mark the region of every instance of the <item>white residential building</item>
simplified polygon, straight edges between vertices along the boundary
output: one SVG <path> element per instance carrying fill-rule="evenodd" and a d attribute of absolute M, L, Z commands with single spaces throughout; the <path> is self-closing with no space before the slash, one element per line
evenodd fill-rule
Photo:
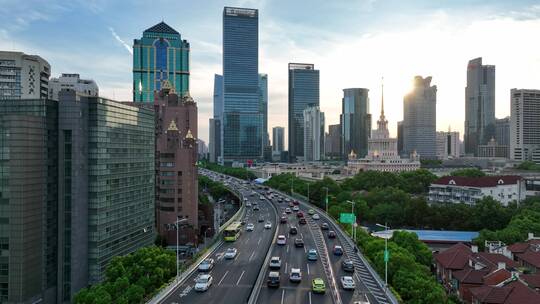
<path fill-rule="evenodd" d="M 34 55 L 27 55 L 21 52 L 14 52 L 0 51 L 0 100 L 5 99 L 46 99 L 48 96 L 48 88 L 51 69 L 49 63 L 41 57 Z"/>
<path fill-rule="evenodd" d="M 428 201 L 431 203 L 464 203 L 474 205 L 476 201 L 485 197 L 490 196 L 505 206 L 514 201 L 519 202 L 526 198 L 526 193 L 525 182 L 523 178 L 519 176 L 499 176 L 467 177 L 444 176 L 431 184 L 429 190 Z"/>
<path fill-rule="evenodd" d="M 320 112 L 319 106 L 307 107 L 303 112 L 304 122 L 304 161 L 321 161 L 324 157 L 324 138 L 325 122 L 324 113 Z"/>
<path fill-rule="evenodd" d="M 82 95 L 91 96 L 99 96 L 99 90 L 97 85 L 95 81 L 91 80 L 81 79 L 79 74 L 68 74 L 64 73 L 58 78 L 51 78 L 49 85 L 49 98 L 54 100 L 58 100 L 58 95 L 61 89 L 70 89 L 75 91 Z"/>
<path fill-rule="evenodd" d="M 437 156 L 438 159 L 458 158 L 460 155 L 461 147 L 461 143 L 459 137 L 459 132 L 453 131 L 444 132 L 439 130 L 436 134 Z"/>
<path fill-rule="evenodd" d="M 521 161 L 530 160 L 540 165 L 540 90 L 511 89 L 511 106 L 510 129 L 510 155 L 511 159 Z"/>

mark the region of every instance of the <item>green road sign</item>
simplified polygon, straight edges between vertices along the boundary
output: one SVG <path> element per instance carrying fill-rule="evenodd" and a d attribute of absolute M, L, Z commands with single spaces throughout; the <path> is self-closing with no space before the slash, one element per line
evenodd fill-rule
<path fill-rule="evenodd" d="M 340 222 L 343 223 L 347 224 L 351 224 L 355 222 L 355 215 L 352 213 L 340 213 Z"/>
<path fill-rule="evenodd" d="M 385 250 L 384 253 L 384 261 L 387 262 L 389 261 L 390 255 L 388 250 Z"/>
<path fill-rule="evenodd" d="M 326 196 L 325 201 L 327 205 L 328 203 L 328 196 Z"/>

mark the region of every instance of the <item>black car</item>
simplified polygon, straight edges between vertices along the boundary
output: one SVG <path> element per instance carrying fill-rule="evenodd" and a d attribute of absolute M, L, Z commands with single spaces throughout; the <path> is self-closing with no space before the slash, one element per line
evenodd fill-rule
<path fill-rule="evenodd" d="M 296 235 L 298 232 L 297 228 L 295 226 L 291 226 L 289 232 L 291 235 Z"/>
<path fill-rule="evenodd" d="M 350 260 L 346 259 L 342 261 L 342 269 L 347 272 L 354 272 L 355 266 L 354 268 L 354 263 Z"/>
<path fill-rule="evenodd" d="M 258 222 L 264 222 L 264 218 L 260 217 L 258 220 Z"/>
<path fill-rule="evenodd" d="M 303 225 L 307 224 L 307 222 L 305 218 L 303 217 L 299 219 L 299 224 Z"/>
<path fill-rule="evenodd" d="M 257 206 L 254 206 L 253 209 L 253 211 L 258 211 L 261 209 Z"/>
<path fill-rule="evenodd" d="M 329 228 L 329 227 L 328 223 L 322 223 L 321 226 L 321 230 L 328 230 Z"/>
<path fill-rule="evenodd" d="M 299 238 L 296 238 L 294 244 L 295 242 L 295 247 L 304 247 L 304 243 L 303 239 Z"/>
<path fill-rule="evenodd" d="M 332 239 L 336 238 L 336 234 L 335 231 L 329 231 L 327 235 L 328 235 L 328 238 Z"/>

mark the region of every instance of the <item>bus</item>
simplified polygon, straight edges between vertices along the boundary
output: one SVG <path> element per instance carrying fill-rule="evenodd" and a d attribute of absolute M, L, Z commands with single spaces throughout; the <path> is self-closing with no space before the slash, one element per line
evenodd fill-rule
<path fill-rule="evenodd" d="M 242 230 L 241 225 L 242 227 L 241 222 L 233 222 L 226 228 L 225 229 L 223 234 L 224 236 L 224 240 L 227 241 L 233 241 L 237 240 L 240 235 Z"/>

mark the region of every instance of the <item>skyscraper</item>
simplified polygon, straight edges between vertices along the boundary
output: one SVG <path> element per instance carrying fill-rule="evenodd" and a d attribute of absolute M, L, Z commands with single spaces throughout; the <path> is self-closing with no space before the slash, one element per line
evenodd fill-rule
<path fill-rule="evenodd" d="M 485 145 L 495 134 L 495 65 L 482 65 L 482 58 L 480 57 L 469 61 L 467 68 L 467 85 L 465 89 L 465 126 L 464 133 L 465 153 L 477 155 L 477 149 L 478 145 Z"/>
<path fill-rule="evenodd" d="M 496 140 L 498 144 L 508 146 L 510 145 L 510 120 L 511 122 L 510 115 L 506 117 L 501 119 L 496 119 L 495 122 L 495 140 Z"/>
<path fill-rule="evenodd" d="M 304 150 L 303 154 L 304 161 L 319 161 L 323 159 L 325 154 L 324 151 L 325 146 L 324 142 L 325 120 L 324 113 L 320 112 L 319 106 L 312 106 L 307 108 L 303 110 L 304 124 Z"/>
<path fill-rule="evenodd" d="M 371 115 L 369 112 L 369 99 L 368 94 L 369 90 L 364 88 L 351 88 L 349 89 L 343 89 L 344 95 L 342 102 L 342 114 L 340 115 L 340 119 L 342 128 L 341 132 L 342 136 L 342 146 L 341 150 L 345 159 L 352 150 L 360 159 L 366 156 L 368 149 L 368 139 L 370 138 L 371 128 Z"/>
<path fill-rule="evenodd" d="M 540 164 L 540 90 L 518 89 L 511 89 L 511 105 L 510 128 L 510 157 L 515 160 L 524 161 L 528 160 Z"/>
<path fill-rule="evenodd" d="M 439 159 L 458 158 L 460 155 L 460 148 L 461 144 L 459 138 L 459 132 L 455 131 L 449 131 L 448 132 L 440 131 L 436 132 L 437 158 Z"/>
<path fill-rule="evenodd" d="M 303 158 L 304 154 L 304 141 L 302 140 L 304 136 L 304 119 L 303 112 L 307 107 L 319 106 L 319 70 L 314 70 L 314 64 L 289 63 L 288 68 L 288 126 L 289 124 L 288 137 L 289 161 L 294 163 L 299 158 Z"/>
<path fill-rule="evenodd" d="M 325 142 L 325 155 L 328 157 L 337 158 L 342 158 L 341 145 L 341 124 L 336 124 L 334 125 L 329 125 L 329 131 L 326 135 Z"/>
<path fill-rule="evenodd" d="M 9 99 L 7 100 L 20 99 L 46 99 L 48 95 L 48 84 L 51 71 L 49 63 L 42 58 L 36 55 L 27 55 L 21 52 L 12 52 L 0 51 L 0 83 L 3 83 L 0 87 L 0 100 Z"/>
<path fill-rule="evenodd" d="M 263 148 L 270 145 L 269 141 L 268 126 L 268 74 L 259 74 L 259 85 L 260 107 L 260 111 L 263 116 L 263 125 L 262 132 L 263 144 Z"/>
<path fill-rule="evenodd" d="M 213 106 L 213 118 L 210 118 L 209 125 L 210 123 L 209 146 L 210 162 L 220 162 L 222 155 L 222 132 L 223 110 L 223 104 L 224 100 L 223 91 L 223 76 L 215 74 L 214 79 L 214 83 Z"/>
<path fill-rule="evenodd" d="M 99 88 L 94 80 L 81 79 L 79 74 L 70 74 L 62 73 L 59 78 L 51 78 L 49 82 L 49 98 L 54 100 L 58 100 L 58 95 L 61 89 L 70 89 L 75 91 L 83 95 L 92 96 L 99 96 Z"/>
<path fill-rule="evenodd" d="M 153 103 L 154 99 L 154 92 L 159 91 L 164 80 L 168 80 L 176 89 L 179 95 L 189 91 L 189 67 L 190 45 L 187 40 L 182 40 L 180 34 L 175 30 L 164 22 L 161 22 L 144 31 L 141 39 L 135 39 L 133 46 L 133 102 L 140 102 Z"/>
<path fill-rule="evenodd" d="M 403 151 L 403 121 L 398 121 L 397 124 L 397 145 L 398 153 L 400 156 L 404 154 Z"/>
<path fill-rule="evenodd" d="M 436 86 L 431 86 L 431 77 L 422 78 L 421 76 L 415 76 L 414 81 L 414 86 L 413 91 L 407 94 L 404 98 L 403 140 L 403 146 L 404 154 L 410 155 L 415 151 L 419 154 L 420 158 L 427 159 L 436 159 Z"/>
<path fill-rule="evenodd" d="M 272 130 L 273 135 L 272 142 L 272 150 L 275 152 L 283 152 L 284 150 L 284 127 L 274 127 Z"/>
<path fill-rule="evenodd" d="M 263 122 L 263 115 L 260 104 L 258 65 L 258 10 L 242 8 L 225 7 L 223 13 L 223 69 L 224 91 L 224 106 L 222 127 L 223 157 L 226 162 L 258 160 L 263 157 L 263 140 L 262 136 Z"/>

